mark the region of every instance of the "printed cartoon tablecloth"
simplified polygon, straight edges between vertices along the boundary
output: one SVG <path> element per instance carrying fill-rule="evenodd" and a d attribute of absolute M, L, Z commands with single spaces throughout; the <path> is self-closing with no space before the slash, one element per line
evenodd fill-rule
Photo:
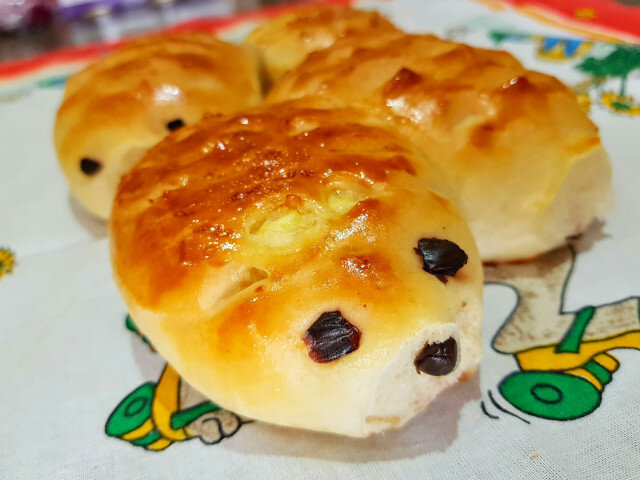
<path fill-rule="evenodd" d="M 109 47 L 97 46 L 51 55 L 22 64 L 0 65 L 0 392 L 0 479 L 24 479 L 341 478 L 528 478 L 640 479 L 640 123 L 640 46 L 583 39 L 538 23 L 510 10 L 497 12 L 483 5 L 462 0 L 442 1 L 397 0 L 357 3 L 361 8 L 378 8 L 409 31 L 430 32 L 476 45 L 510 50 L 528 67 L 550 73 L 571 85 L 600 130 L 614 167 L 615 210 L 578 240 L 531 263 L 486 267 L 484 357 L 478 375 L 442 394 L 431 407 L 400 430 L 360 440 L 282 428 L 240 417 L 206 400 L 175 373 L 135 328 L 111 278 L 105 226 L 83 212 L 70 195 L 57 165 L 52 144 L 53 121 L 67 75 Z M 181 28 L 212 28 L 231 41 L 243 37 L 263 13 L 219 22 L 194 22 Z"/>

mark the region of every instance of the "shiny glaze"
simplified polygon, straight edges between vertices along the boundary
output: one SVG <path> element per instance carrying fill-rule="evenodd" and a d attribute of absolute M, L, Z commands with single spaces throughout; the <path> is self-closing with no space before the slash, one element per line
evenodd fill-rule
<path fill-rule="evenodd" d="M 555 119 L 562 107 L 571 105 L 563 97 L 569 93 L 566 87 L 552 77 L 526 70 L 517 60 L 506 52 L 480 49 L 439 39 L 430 35 L 406 35 L 389 33 L 384 35 L 345 39 L 327 50 L 314 53 L 301 66 L 274 88 L 268 97 L 268 101 L 279 101 L 311 94 L 320 94 L 338 103 L 347 101 L 379 110 L 384 114 L 396 116 L 395 121 L 411 120 L 406 126 L 421 143 L 428 143 L 450 155 L 450 147 L 462 142 L 450 139 L 452 130 L 462 129 L 462 140 L 469 134 L 476 137 L 496 136 L 510 127 L 509 123 L 538 112 L 539 117 L 555 121 L 550 125 L 540 122 L 545 129 L 560 126 L 562 130 L 570 130 L 593 136 L 597 134 L 595 128 L 579 110 L 570 108 L 568 112 L 575 123 L 563 126 Z M 561 101 L 562 105 L 554 105 L 551 98 Z"/>
<path fill-rule="evenodd" d="M 385 33 L 342 39 L 329 48 L 309 55 L 305 61 L 278 83 L 268 95 L 267 102 L 276 102 L 312 95 L 330 99 L 338 105 L 346 104 L 364 109 L 387 121 L 389 125 L 408 137 L 437 165 L 458 194 L 462 208 L 466 213 L 485 259 L 508 259 L 520 250 L 516 245 L 535 245 L 537 238 L 547 249 L 577 228 L 567 221 L 567 231 L 559 233 L 556 240 L 550 232 L 559 228 L 544 224 L 552 214 L 550 208 L 579 156 L 598 149 L 600 145 L 597 128 L 584 113 L 571 91 L 554 77 L 528 70 L 507 52 L 481 49 L 440 39 L 431 35 L 407 35 L 400 33 Z M 607 183 L 606 158 L 602 161 L 602 182 Z M 527 246 L 528 255 L 539 253 Z M 511 239 L 513 245 L 503 245 Z"/>
<path fill-rule="evenodd" d="M 221 41 L 206 33 L 189 33 L 180 35 L 154 36 L 135 40 L 111 53 L 70 78 L 67 83 L 63 100 L 57 115 L 54 135 L 56 148 L 60 163 L 74 193 L 92 213 L 107 218 L 119 179 L 142 155 L 146 150 L 166 136 L 168 132 L 167 123 L 179 119 L 187 124 L 195 123 L 206 113 L 229 113 L 257 104 L 262 98 L 256 59 L 241 48 Z M 80 159 L 87 157 L 97 160 L 103 167 L 99 173 L 89 178 L 79 168 Z"/>
<path fill-rule="evenodd" d="M 328 210 L 326 196 L 337 189 L 361 189 L 366 196 L 383 193 L 391 177 L 401 174 L 416 179 L 415 163 L 408 158 L 415 153 L 394 134 L 379 127 L 354 123 L 363 113 L 345 110 L 338 112 L 284 106 L 279 108 L 226 117 L 212 116 L 193 127 L 184 127 L 153 148 L 121 182 L 114 211 L 112 226 L 116 263 L 130 266 L 120 274 L 131 289 L 149 287 L 141 296 L 151 303 L 168 291 L 180 285 L 183 279 L 203 265 L 219 267 L 231 261 L 246 257 L 250 251 L 263 248 L 252 239 L 261 222 L 279 212 L 305 212 L 311 215 Z M 364 244 L 379 235 L 380 209 L 389 209 L 378 200 L 365 198 L 343 215 L 331 214 L 326 228 L 318 230 L 318 237 L 294 252 L 299 260 L 314 258 L 322 250 L 331 251 L 333 247 L 362 238 Z M 391 281 L 388 262 L 378 256 L 347 255 L 340 262 L 350 278 L 371 277 L 372 283 L 382 285 Z M 296 262 L 288 267 L 278 260 L 277 249 L 267 249 L 264 262 L 258 267 L 270 270 L 273 280 L 298 269 Z M 434 193 L 434 203 L 443 200 Z"/>
<path fill-rule="evenodd" d="M 463 370 L 473 369 L 479 356 L 479 321 L 481 309 L 482 270 L 471 233 L 436 172 L 406 139 L 381 126 L 383 122 L 351 108 L 318 110 L 327 106 L 321 102 L 306 101 L 260 107 L 240 115 L 210 117 L 198 124 L 181 128 L 151 150 L 123 180 L 115 203 L 110 228 L 114 273 L 130 313 L 160 353 L 186 381 L 221 405 L 257 419 L 307 428 L 336 421 L 330 431 L 345 431 L 348 424 L 357 432 L 377 394 L 381 374 L 392 364 L 412 378 L 421 378 L 426 395 L 456 381 L 456 372 L 432 384 L 414 371 L 413 354 L 433 337 L 460 331 L 468 365 Z M 423 270 L 414 248 L 420 238 L 447 238 L 468 252 L 470 261 L 445 284 Z M 308 337 L 309 330 L 324 313 L 339 311 L 352 327 L 336 346 L 323 335 Z M 402 387 L 397 389 L 399 399 L 388 402 L 394 411 L 403 401 L 413 405 L 414 399 L 404 399 Z M 416 344 L 407 355 L 407 341 Z"/>
<path fill-rule="evenodd" d="M 267 70 L 274 81 L 299 64 L 311 52 L 329 47 L 337 40 L 341 38 L 376 32 L 397 32 L 397 28 L 377 12 L 360 10 L 340 5 L 312 5 L 297 8 L 264 23 L 248 35 L 245 42 L 256 46 L 264 56 Z"/>

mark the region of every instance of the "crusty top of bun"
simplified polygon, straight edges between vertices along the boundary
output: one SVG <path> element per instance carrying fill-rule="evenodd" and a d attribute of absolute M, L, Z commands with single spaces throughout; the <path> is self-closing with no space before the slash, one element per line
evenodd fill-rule
<path fill-rule="evenodd" d="M 296 66 L 311 52 L 327 48 L 340 38 L 366 33 L 397 31 L 394 25 L 375 11 L 363 11 L 340 5 L 312 5 L 294 9 L 265 22 L 248 35 L 245 42 L 256 46 L 263 55 L 269 75 L 273 81 L 279 80 L 283 75 Z"/>
<path fill-rule="evenodd" d="M 577 233 L 600 211 L 609 182 L 608 161 L 601 147 L 597 129 L 581 109 L 573 93 L 554 77 L 527 70 L 511 55 L 502 51 L 486 50 L 439 39 L 430 35 L 409 35 L 388 33 L 338 41 L 328 49 L 312 53 L 300 66 L 288 74 L 269 94 L 268 101 L 274 102 L 311 95 L 321 95 L 340 103 L 358 106 L 377 113 L 410 138 L 432 158 L 459 193 L 463 210 L 467 213 L 484 260 L 506 260 L 533 256 L 562 242 L 565 236 Z M 574 166 L 591 153 L 598 166 L 596 175 L 583 165 L 583 189 L 598 185 L 602 187 L 592 198 L 572 207 L 554 204 Z M 570 210 L 574 217 L 563 215 L 551 221 L 548 215 Z"/>
<path fill-rule="evenodd" d="M 149 147 L 156 143 L 169 132 L 168 123 L 177 120 L 187 124 L 197 122 L 207 111 L 227 113 L 259 103 L 261 99 L 261 89 L 256 59 L 242 48 L 218 40 L 213 36 L 202 32 L 176 35 L 154 36 L 137 39 L 116 50 L 69 78 L 62 103 L 57 114 L 54 135 L 59 161 L 74 193 L 91 212 L 103 218 L 107 218 L 119 179 Z M 98 163 L 97 171 L 88 174 L 80 170 L 83 157 Z"/>
<path fill-rule="evenodd" d="M 280 424 L 359 435 L 402 424 L 464 372 L 472 373 L 479 358 L 479 329 L 482 271 L 470 231 L 437 175 L 405 139 L 354 109 L 317 109 L 315 103 L 292 103 L 262 107 L 231 116 L 212 116 L 176 132 L 151 149 L 123 179 L 115 201 L 110 226 L 115 277 L 136 323 L 163 355 L 193 386 L 226 408 L 248 416 Z M 338 311 L 361 334 L 356 351 L 322 364 L 309 349 L 305 336 L 320 315 Z M 425 271 L 416 249 L 421 238 L 449 240 L 466 252 L 469 261 L 453 276 L 444 278 Z M 449 375 L 434 377 L 416 372 L 414 357 L 427 341 L 441 342 L 457 337 L 462 353 L 461 367 Z M 390 382 L 407 382 L 417 389 L 392 388 L 379 393 L 381 377 L 388 372 Z"/>
<path fill-rule="evenodd" d="M 416 162 L 422 156 L 403 138 L 381 126 L 381 122 L 357 110 L 313 108 L 318 105 L 326 107 L 326 103 L 308 101 L 255 109 L 230 116 L 211 115 L 196 125 L 181 129 L 150 150 L 121 182 L 116 199 L 112 228 L 116 266 L 122 265 L 121 277 L 142 304 L 153 306 L 171 291 L 184 289 L 183 282 L 198 274 L 199 267 L 219 267 L 231 261 L 254 261 L 257 268 L 267 268 L 282 256 L 317 254 L 295 243 L 271 244 L 250 243 L 265 221 L 271 222 L 288 213 L 312 214 L 314 223 L 320 220 L 322 210 L 330 212 L 317 232 L 327 246 L 336 240 L 322 235 L 332 221 L 331 204 L 352 203 L 367 214 L 360 233 L 366 239 L 372 237 L 382 221 L 375 213 L 382 206 L 372 198 L 390 188 L 412 191 L 422 188 L 438 202 L 443 215 L 453 215 L 456 210 L 445 198 L 452 195 L 427 162 Z M 317 237 L 310 245 L 318 245 Z M 427 170 L 429 175 L 418 174 Z"/>

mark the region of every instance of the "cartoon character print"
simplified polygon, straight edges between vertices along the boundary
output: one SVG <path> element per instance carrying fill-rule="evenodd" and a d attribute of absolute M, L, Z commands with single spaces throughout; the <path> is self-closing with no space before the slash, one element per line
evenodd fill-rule
<path fill-rule="evenodd" d="M 215 444 L 236 434 L 243 424 L 252 422 L 226 410 L 208 400 L 179 376 L 171 366 L 167 363 L 157 383 L 149 382 L 140 386 L 127 395 L 115 408 L 106 422 L 105 429 L 106 434 L 152 451 L 164 450 L 174 442 L 184 441 L 193 438 L 198 438 L 207 445 Z M 138 330 L 130 316 L 126 317 L 125 324 L 126 328 L 140 336 L 141 340 L 155 351 L 147 339 Z"/>
<path fill-rule="evenodd" d="M 612 381 L 612 376 L 619 366 L 618 360 L 609 351 L 619 348 L 640 349 L 640 297 L 631 297 L 600 306 L 586 306 L 576 311 L 565 311 L 563 306 L 565 292 L 575 261 L 575 251 L 570 245 L 549 253 L 532 262 L 485 266 L 485 282 L 507 285 L 516 292 L 518 299 L 516 306 L 493 338 L 492 347 L 500 353 L 514 355 L 521 370 L 512 373 L 502 380 L 498 387 L 502 396 L 518 410 L 537 417 L 554 420 L 572 420 L 589 414 L 599 406 L 605 386 Z"/>
<path fill-rule="evenodd" d="M 549 253 L 532 262 L 492 265 L 485 265 L 485 282 L 507 286 L 514 290 L 519 300 L 492 340 L 492 348 L 502 354 L 514 356 L 520 369 L 504 377 L 497 387 L 504 399 L 521 412 L 537 417 L 552 420 L 573 420 L 589 414 L 600 405 L 605 387 L 611 380 L 620 363 L 611 351 L 618 348 L 640 349 L 640 297 L 631 297 L 599 306 L 585 306 L 575 311 L 564 311 L 564 296 L 574 266 L 576 255 L 573 246 L 565 246 Z M 166 365 L 157 383 L 145 383 L 126 396 L 110 415 L 105 427 L 106 434 L 152 451 L 164 450 L 174 442 L 197 438 L 206 444 L 215 444 L 236 434 L 243 425 L 252 421 L 223 409 L 203 396 L 180 378 L 170 365 Z M 126 316 L 125 327 L 135 333 L 153 350 L 152 345 L 138 330 L 130 316 Z"/>

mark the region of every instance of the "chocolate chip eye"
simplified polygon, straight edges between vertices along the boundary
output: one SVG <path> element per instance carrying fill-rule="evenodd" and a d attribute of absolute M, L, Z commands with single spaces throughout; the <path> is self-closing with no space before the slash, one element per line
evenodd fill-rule
<path fill-rule="evenodd" d="M 456 244 L 448 240 L 432 238 L 421 238 L 418 243 L 418 248 L 414 249 L 421 257 L 423 262 L 423 269 L 429 273 L 438 276 L 455 276 L 456 272 L 460 269 L 467 263 L 468 257 L 466 253 Z"/>
<path fill-rule="evenodd" d="M 93 175 L 97 173 L 101 169 L 102 165 L 97 161 L 87 157 L 81 159 L 80 163 L 80 167 L 82 172 L 88 175 Z"/>
<path fill-rule="evenodd" d="M 418 373 L 422 372 L 434 376 L 440 376 L 449 374 L 455 369 L 458 357 L 457 350 L 457 341 L 451 337 L 442 343 L 426 344 L 418 354 L 415 359 L 414 364 Z"/>
<path fill-rule="evenodd" d="M 308 353 L 312 360 L 318 363 L 326 363 L 337 359 L 358 349 L 361 333 L 357 328 L 346 320 L 339 311 L 324 312 L 311 326 L 307 331 L 303 340 L 308 347 Z"/>
<path fill-rule="evenodd" d="M 183 127 L 184 123 L 182 119 L 178 118 L 168 122 L 166 126 L 168 130 L 173 131 L 177 130 Z"/>

